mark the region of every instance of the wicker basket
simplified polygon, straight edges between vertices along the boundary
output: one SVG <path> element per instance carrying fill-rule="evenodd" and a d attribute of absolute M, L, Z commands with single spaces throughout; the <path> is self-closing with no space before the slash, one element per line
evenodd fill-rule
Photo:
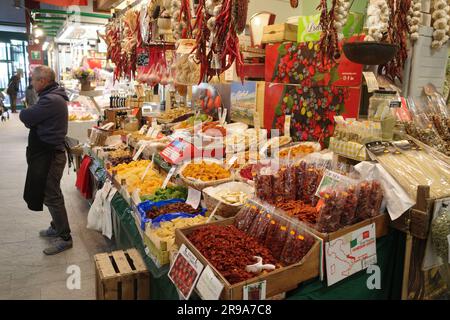
<path fill-rule="evenodd" d="M 220 201 L 221 203 L 215 214 L 216 215 L 226 218 L 232 217 L 236 215 L 242 207 L 244 205 L 232 205 L 221 201 L 212 195 L 213 191 L 214 188 L 207 188 L 203 190 L 203 194 L 206 207 L 210 213 L 212 211 Z M 248 195 L 251 196 L 251 194 Z"/>
<path fill-rule="evenodd" d="M 207 181 L 207 182 L 196 179 L 185 177 L 182 173 L 184 169 L 190 162 L 187 162 L 180 167 L 179 172 L 179 176 L 183 183 L 187 186 L 191 187 L 200 191 L 208 187 L 216 186 L 224 183 L 229 182 L 234 180 L 234 176 L 232 172 L 231 173 L 230 177 L 226 179 L 217 180 L 213 181 Z M 221 163 L 221 162 L 215 159 L 204 159 L 205 162 L 210 162 Z"/>

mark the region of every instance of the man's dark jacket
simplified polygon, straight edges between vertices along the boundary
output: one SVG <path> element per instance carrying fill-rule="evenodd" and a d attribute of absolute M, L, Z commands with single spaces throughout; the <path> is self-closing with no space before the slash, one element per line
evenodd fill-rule
<path fill-rule="evenodd" d="M 39 99 L 37 103 L 29 108 L 25 109 L 20 112 L 20 119 L 30 130 L 28 140 L 28 145 L 26 154 L 28 166 L 27 175 L 24 192 L 24 199 L 27 203 L 29 209 L 35 211 L 42 211 L 43 207 L 45 190 L 48 173 L 55 152 L 64 152 L 65 148 L 64 144 L 68 126 L 68 113 L 67 104 L 68 98 L 65 90 L 54 83 L 44 89 L 39 95 Z"/>

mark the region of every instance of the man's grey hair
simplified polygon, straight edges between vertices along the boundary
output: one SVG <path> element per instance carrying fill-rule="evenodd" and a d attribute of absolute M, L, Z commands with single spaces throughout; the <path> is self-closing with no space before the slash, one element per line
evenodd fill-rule
<path fill-rule="evenodd" d="M 35 67 L 33 71 L 33 80 L 34 78 L 37 80 L 44 79 L 48 81 L 49 82 L 54 82 L 56 78 L 55 72 L 49 67 L 44 65 L 40 65 L 40 66 Z"/>

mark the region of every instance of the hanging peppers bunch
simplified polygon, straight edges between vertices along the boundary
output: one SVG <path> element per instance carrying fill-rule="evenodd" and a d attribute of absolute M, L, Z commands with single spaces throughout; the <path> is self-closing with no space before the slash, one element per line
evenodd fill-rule
<path fill-rule="evenodd" d="M 142 38 L 140 33 L 140 29 L 139 12 L 134 10 L 128 10 L 122 18 L 124 39 L 123 38 L 124 43 L 122 47 L 122 54 L 124 57 L 124 62 L 121 66 L 121 71 L 120 75 L 129 78 L 134 77 L 136 71 L 137 63 L 137 48 L 142 46 Z"/>
<path fill-rule="evenodd" d="M 122 51 L 121 42 L 122 44 L 121 37 L 121 30 L 119 18 L 110 20 L 105 29 L 106 33 L 105 41 L 107 45 L 107 58 L 111 60 L 116 66 L 114 73 L 114 80 L 117 80 L 120 76 L 121 71 L 120 67 L 123 63 Z"/>
<path fill-rule="evenodd" d="M 192 16 L 191 13 L 191 5 L 190 0 L 172 0 L 171 4 L 172 6 L 172 13 L 171 11 L 172 18 L 171 23 L 172 21 L 172 27 L 173 35 L 176 40 L 181 39 L 187 39 L 192 38 L 192 33 L 193 31 L 191 23 Z"/>
<path fill-rule="evenodd" d="M 337 59 L 339 59 L 340 55 L 338 43 L 338 32 L 335 21 L 336 9 L 337 4 L 337 0 L 333 0 L 331 10 L 328 10 L 327 0 L 320 0 L 320 3 L 317 9 L 321 12 L 320 20 L 320 24 L 322 32 L 319 44 L 321 50 L 320 54 L 320 58 L 324 66 L 334 62 Z"/>
<path fill-rule="evenodd" d="M 392 81 L 398 79 L 401 83 L 404 66 L 408 56 L 407 45 L 407 41 L 410 31 L 407 17 L 410 9 L 412 1 L 408 0 L 397 1 L 393 0 L 388 0 L 388 4 L 390 11 L 390 21 L 388 31 L 388 41 L 393 44 L 399 44 L 399 49 L 395 57 L 385 65 L 379 67 L 378 72 L 383 75 L 384 75 Z"/>
<path fill-rule="evenodd" d="M 242 78 L 243 57 L 240 51 L 238 34 L 244 30 L 247 18 L 248 0 L 200 0 L 197 10 L 197 19 L 193 29 L 198 28 L 196 39 L 196 46 L 193 50 L 196 54 L 197 61 L 201 64 L 200 81 L 211 78 L 222 73 L 231 67 L 236 60 L 236 73 Z"/>

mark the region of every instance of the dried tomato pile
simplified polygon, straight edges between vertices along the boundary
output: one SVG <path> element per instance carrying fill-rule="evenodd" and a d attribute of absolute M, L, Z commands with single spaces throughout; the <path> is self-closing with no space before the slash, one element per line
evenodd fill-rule
<path fill-rule="evenodd" d="M 199 229 L 188 235 L 188 238 L 195 246 L 208 260 L 227 280 L 231 285 L 254 277 L 256 275 L 245 271 L 245 267 L 256 263 L 254 256 L 261 256 L 264 264 L 277 264 L 277 262 L 268 249 L 264 247 L 254 239 L 232 225 L 224 226 L 219 226 L 211 225 Z"/>

